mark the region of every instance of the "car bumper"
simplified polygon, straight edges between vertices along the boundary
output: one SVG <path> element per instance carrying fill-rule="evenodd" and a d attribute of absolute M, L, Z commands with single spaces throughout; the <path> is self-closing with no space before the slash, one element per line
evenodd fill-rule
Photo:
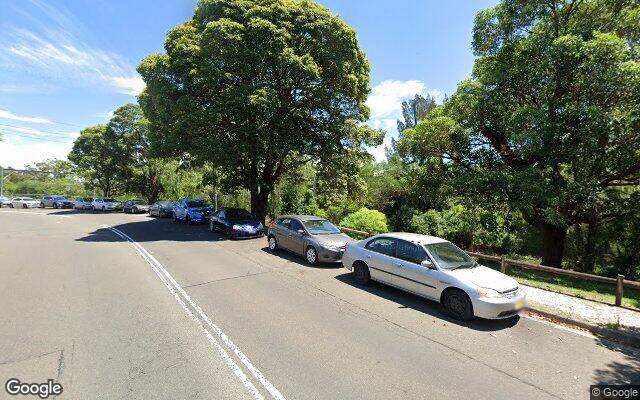
<path fill-rule="evenodd" d="M 25 207 L 32 208 L 36 208 L 40 207 L 40 204 L 38 203 L 24 203 L 22 204 L 27 206 Z"/>
<path fill-rule="evenodd" d="M 233 231 L 232 235 L 231 236 L 236 239 L 246 239 L 263 237 L 265 233 L 263 229 L 262 230 L 250 231 Z"/>
<path fill-rule="evenodd" d="M 518 314 L 526 305 L 526 294 L 524 290 L 521 290 L 519 294 L 511 298 L 477 298 L 472 300 L 474 315 L 481 318 L 490 319 L 499 319 L 508 318 Z"/>
<path fill-rule="evenodd" d="M 344 252 L 343 250 L 337 251 L 330 250 L 328 249 L 320 248 L 318 252 L 318 260 L 322 262 L 339 262 L 343 259 Z"/>

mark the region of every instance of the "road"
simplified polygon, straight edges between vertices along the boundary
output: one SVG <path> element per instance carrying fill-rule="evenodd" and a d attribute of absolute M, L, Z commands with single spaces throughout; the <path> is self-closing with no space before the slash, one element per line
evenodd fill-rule
<path fill-rule="evenodd" d="M 0 209 L 0 381 L 17 378 L 24 382 L 45 382 L 50 377 L 63 385 L 62 399 L 513 399 L 587 399 L 590 383 L 640 383 L 640 357 L 632 350 L 527 317 L 501 321 L 478 321 L 462 324 L 445 317 L 436 304 L 382 285 L 356 286 L 345 269 L 335 265 L 312 267 L 288 254 L 268 252 L 265 239 L 230 241 L 208 231 L 206 226 L 191 226 L 141 215 L 105 214 L 64 210 L 18 210 Z"/>

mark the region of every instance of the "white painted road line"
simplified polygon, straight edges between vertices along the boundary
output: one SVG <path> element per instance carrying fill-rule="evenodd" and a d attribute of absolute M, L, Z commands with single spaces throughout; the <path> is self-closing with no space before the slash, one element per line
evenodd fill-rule
<path fill-rule="evenodd" d="M 137 251 L 151 266 L 154 271 L 190 317 L 196 321 L 203 332 L 225 360 L 228 365 L 255 399 L 263 399 L 263 397 L 253 384 L 247 377 L 242 370 L 216 340 L 208 329 L 203 325 L 202 321 L 211 329 L 240 360 L 251 373 L 270 394 L 276 400 L 287 400 L 278 390 L 261 372 L 258 368 L 254 366 L 248 358 L 238 347 L 204 312 L 191 298 L 167 271 L 160 262 L 153 257 L 147 250 L 134 240 L 123 232 L 108 225 L 101 225 L 124 239 L 137 250 Z M 194 315 L 185 302 L 185 301 L 196 311 L 200 318 Z"/>
<path fill-rule="evenodd" d="M 1 213 L 22 214 L 40 215 L 44 215 L 56 217 L 61 218 L 72 218 L 72 216 L 64 215 L 60 215 L 45 213 L 36 212 L 20 211 L 16 211 L 2 210 Z"/>

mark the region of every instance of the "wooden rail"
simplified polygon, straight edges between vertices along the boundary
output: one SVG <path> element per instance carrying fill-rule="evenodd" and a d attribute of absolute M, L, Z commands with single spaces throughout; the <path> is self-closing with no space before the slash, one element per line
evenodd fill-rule
<path fill-rule="evenodd" d="M 342 232 L 346 233 L 350 233 L 366 237 L 372 236 L 370 233 L 366 232 L 343 227 L 338 227 Z"/>
<path fill-rule="evenodd" d="M 536 271 L 541 271 L 552 274 L 566 276 L 582 280 L 605 283 L 609 284 L 616 285 L 616 296 L 615 305 L 620 306 L 622 300 L 624 287 L 640 290 L 640 282 L 637 281 L 625 280 L 623 275 L 618 275 L 617 278 L 613 278 L 590 274 L 576 271 L 568 270 L 546 266 L 514 260 L 507 259 L 503 256 L 486 255 L 481 253 L 467 252 L 470 256 L 480 259 L 500 263 L 500 270 L 504 273 L 509 266 Z"/>

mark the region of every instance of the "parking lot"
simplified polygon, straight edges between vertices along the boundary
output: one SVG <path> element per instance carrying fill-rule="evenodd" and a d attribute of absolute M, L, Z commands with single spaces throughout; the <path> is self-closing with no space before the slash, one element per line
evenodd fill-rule
<path fill-rule="evenodd" d="M 634 351 L 614 346 L 587 335 L 523 316 L 499 321 L 474 320 L 464 324 L 445 317 L 437 304 L 383 285 L 357 286 L 342 265 L 326 264 L 314 267 L 287 253 L 268 251 L 266 239 L 232 241 L 209 231 L 206 225 L 191 226 L 142 214 L 102 213 L 44 209 L 15 210 L 0 209 L 0 317 L 0 375 L 4 382 L 12 376 L 39 382 L 53 377 L 64 386 L 64 398 L 122 398 L 261 398 L 306 399 L 476 398 L 511 399 L 586 398 L 590 385 L 599 382 L 640 383 L 640 363 Z"/>

